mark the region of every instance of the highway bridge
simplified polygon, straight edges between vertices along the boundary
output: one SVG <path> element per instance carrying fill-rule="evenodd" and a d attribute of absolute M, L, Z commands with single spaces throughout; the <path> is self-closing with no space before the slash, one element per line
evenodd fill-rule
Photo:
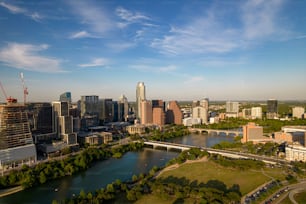
<path fill-rule="evenodd" d="M 212 133 L 220 134 L 221 133 L 225 134 L 227 136 L 233 135 L 236 136 L 242 135 L 242 131 L 226 130 L 209 129 L 200 128 L 189 128 L 189 131 L 195 133 L 199 133 L 201 134 L 205 132 L 209 134 Z"/>
<path fill-rule="evenodd" d="M 172 149 L 181 151 L 188 150 L 191 148 L 199 148 L 208 152 L 212 154 L 220 154 L 220 155 L 232 158 L 240 158 L 251 159 L 260 160 L 266 163 L 274 164 L 279 163 L 285 163 L 289 161 L 273 157 L 263 156 L 246 153 L 227 150 L 223 150 L 210 148 L 205 147 L 188 145 L 182 144 L 173 143 L 157 141 L 150 140 L 143 143 L 146 145 L 151 146 L 154 148 L 158 148 L 158 147 L 167 149 L 168 150 Z"/>

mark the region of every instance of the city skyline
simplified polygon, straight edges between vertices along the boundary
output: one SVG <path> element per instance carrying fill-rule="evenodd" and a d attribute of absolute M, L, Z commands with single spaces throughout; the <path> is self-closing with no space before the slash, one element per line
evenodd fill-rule
<path fill-rule="evenodd" d="M 269 1 L 252 0 L 246 1 L 165 1 L 161 2 L 117 1 L 6 1 L 0 0 L 0 26 L 2 31 L 0 35 L 0 79 L 8 96 L 16 97 L 19 102 L 23 102 L 23 89 L 19 76 L 20 72 L 24 72 L 24 79 L 29 92 L 27 100 L 31 102 L 44 102 L 58 100 L 60 95 L 65 92 L 71 92 L 73 102 L 85 95 L 97 95 L 101 98 L 111 98 L 118 99 L 123 93 L 130 102 L 135 100 L 135 85 L 142 80 L 146 85 L 147 99 L 180 100 L 195 100 L 207 97 L 211 100 L 265 100 L 272 98 L 279 100 L 305 100 L 306 74 L 306 17 L 305 13 L 306 1 L 273 0 Z M 0 93 L 0 102 L 5 102 L 4 95 Z"/>

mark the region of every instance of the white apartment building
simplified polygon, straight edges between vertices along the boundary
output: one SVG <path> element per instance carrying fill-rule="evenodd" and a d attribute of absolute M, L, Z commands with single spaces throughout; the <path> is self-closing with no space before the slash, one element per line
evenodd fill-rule
<path fill-rule="evenodd" d="M 292 115 L 293 113 L 292 117 L 300 119 L 302 118 L 305 112 L 305 108 L 303 107 L 293 107 L 292 110 Z"/>

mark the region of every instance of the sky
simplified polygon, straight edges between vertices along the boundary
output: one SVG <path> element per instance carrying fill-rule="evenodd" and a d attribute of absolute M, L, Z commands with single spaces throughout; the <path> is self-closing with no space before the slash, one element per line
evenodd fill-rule
<path fill-rule="evenodd" d="M 168 0 L 160 1 L 138 0 L 88 0 L 84 1 L 66 0 L 39 1 L 29 0 L 0 0 L 0 79 L 7 96 L 12 96 L 23 102 L 23 86 L 20 76 L 23 72 L 25 85 L 28 89 L 27 100 L 31 102 L 48 102 L 60 99 L 59 95 L 67 91 L 71 92 L 73 101 L 79 100 L 82 95 L 97 95 L 101 98 L 111 98 L 116 101 L 123 93 L 131 102 L 136 100 L 136 85 L 140 81 L 145 83 L 147 99 L 180 100 L 199 100 L 206 97 L 212 100 L 266 100 L 272 98 L 280 100 L 306 100 L 306 0 L 229 0 L 225 1 L 205 0 Z M 0 102 L 4 102 L 5 98 L 1 91 Z"/>

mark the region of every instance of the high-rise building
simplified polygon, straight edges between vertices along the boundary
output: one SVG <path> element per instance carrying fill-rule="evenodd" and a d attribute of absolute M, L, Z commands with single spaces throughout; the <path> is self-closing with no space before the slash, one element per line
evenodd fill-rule
<path fill-rule="evenodd" d="M 159 125 L 161 126 L 165 125 L 165 113 L 163 108 L 161 107 L 153 107 L 153 124 Z"/>
<path fill-rule="evenodd" d="M 24 106 L 16 103 L 9 103 L 5 105 L 0 105 L 0 169 L 4 169 L 8 167 L 14 167 L 19 166 L 23 164 L 30 164 L 36 162 L 36 150 L 35 146 L 33 142 L 32 135 L 30 129 L 30 125 L 28 120 L 28 116 Z"/>
<path fill-rule="evenodd" d="M 292 117 L 300 119 L 304 117 L 305 109 L 304 107 L 293 107 L 292 110 Z"/>
<path fill-rule="evenodd" d="M 152 100 L 153 116 L 153 124 L 156 124 L 161 126 L 165 124 L 165 102 L 162 100 Z"/>
<path fill-rule="evenodd" d="M 178 124 L 178 125 L 182 124 L 183 114 L 177 102 L 178 101 L 170 101 L 167 106 L 166 119 L 166 123 L 169 124 Z"/>
<path fill-rule="evenodd" d="M 254 119 L 262 119 L 262 107 L 252 107 L 251 110 L 251 118 Z"/>
<path fill-rule="evenodd" d="M 81 117 L 85 116 L 86 115 L 98 115 L 98 109 L 99 97 L 95 95 L 90 95 L 92 96 L 81 96 L 80 106 L 81 112 Z"/>
<path fill-rule="evenodd" d="M 137 86 L 136 87 L 136 117 L 140 119 L 141 121 L 141 101 L 146 100 L 146 95 L 144 82 L 138 82 Z"/>
<path fill-rule="evenodd" d="M 53 118 L 54 122 L 53 131 L 57 133 L 57 137 L 61 139 L 68 145 L 73 145 L 77 144 L 77 137 L 76 133 L 73 132 L 73 117 L 69 115 L 69 106 L 68 102 L 66 102 L 54 101 L 53 103 L 52 101 L 53 113 Z"/>
<path fill-rule="evenodd" d="M 118 101 L 120 110 L 119 113 L 119 121 L 126 121 L 129 114 L 129 106 L 127 97 L 124 95 L 122 95 L 120 96 Z"/>
<path fill-rule="evenodd" d="M 267 102 L 267 113 L 266 117 L 269 119 L 273 119 L 277 117 L 278 117 L 278 101 L 274 99 L 269 99 Z"/>
<path fill-rule="evenodd" d="M 197 106 L 193 108 L 192 111 L 192 117 L 193 119 L 197 119 L 197 118 L 201 119 L 201 123 L 203 124 L 207 124 L 208 122 L 208 110 L 205 108 L 201 106 Z"/>
<path fill-rule="evenodd" d="M 140 108 L 141 116 L 141 124 L 149 124 L 153 123 L 153 119 L 152 106 L 151 102 L 146 100 L 142 100 L 141 103 L 141 110 Z"/>
<path fill-rule="evenodd" d="M 251 119 L 251 109 L 249 108 L 245 108 L 243 109 L 242 110 L 242 118 L 247 119 Z"/>
<path fill-rule="evenodd" d="M 59 100 L 63 102 L 68 102 L 70 105 L 72 101 L 71 94 L 71 92 L 66 92 L 60 95 L 60 99 Z"/>
<path fill-rule="evenodd" d="M 229 117 L 238 117 L 239 109 L 239 102 L 233 102 L 230 101 L 226 102 L 226 116 Z"/>
<path fill-rule="evenodd" d="M 205 98 L 200 101 L 200 106 L 204 107 L 208 112 L 209 108 L 209 99 L 207 98 Z"/>
<path fill-rule="evenodd" d="M 29 111 L 28 115 L 32 134 L 43 134 L 52 133 L 52 107 L 50 103 L 30 103 L 28 106 L 28 111 Z"/>
<path fill-rule="evenodd" d="M 101 99 L 98 104 L 99 120 L 103 122 L 104 123 L 112 122 L 113 121 L 115 112 L 119 113 L 117 112 L 119 111 L 114 111 L 113 109 L 115 105 L 112 99 Z M 117 106 L 116 108 L 118 108 Z"/>

